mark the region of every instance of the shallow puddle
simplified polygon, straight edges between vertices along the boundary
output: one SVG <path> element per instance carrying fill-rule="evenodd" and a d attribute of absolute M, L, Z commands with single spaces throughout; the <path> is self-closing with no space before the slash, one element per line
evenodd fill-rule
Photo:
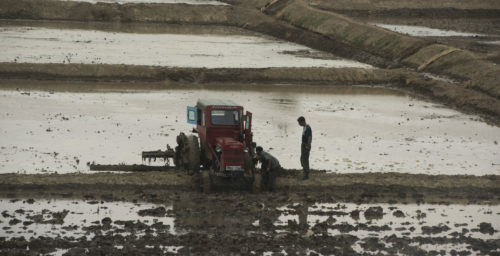
<path fill-rule="evenodd" d="M 167 211 L 172 211 L 172 205 L 162 205 L 146 203 L 137 204 L 126 202 L 110 202 L 91 200 L 32 200 L 14 200 L 0 199 L 0 207 L 2 216 L 0 226 L 0 237 L 24 237 L 27 239 L 40 236 L 53 237 L 63 236 L 68 237 L 79 237 L 84 236 L 90 239 L 94 236 L 94 228 L 101 225 L 108 225 L 103 231 L 109 231 L 118 229 L 122 229 L 121 233 L 128 233 L 132 232 L 125 227 L 140 223 L 150 225 L 156 224 L 158 226 L 162 225 L 161 232 L 167 232 L 175 234 L 175 230 L 174 217 L 169 215 L 157 216 L 142 216 L 138 214 L 141 210 L 145 210 L 162 207 Z"/>
<path fill-rule="evenodd" d="M 500 46 L 500 41 L 481 41 L 481 43 L 485 44 L 496 45 Z"/>
<path fill-rule="evenodd" d="M 175 146 L 176 136 L 181 132 L 189 133 L 193 127 L 185 122 L 186 106 L 195 105 L 198 98 L 219 98 L 232 99 L 253 113 L 253 126 L 254 140 L 279 159 L 283 168 L 300 168 L 300 141 L 302 130 L 296 123 L 297 117 L 303 115 L 313 129 L 313 145 L 310 161 L 313 169 L 323 169 L 337 173 L 392 172 L 428 174 L 471 174 L 475 175 L 500 174 L 500 128 L 488 125 L 476 117 L 445 108 L 441 105 L 422 101 L 399 92 L 380 88 L 331 86 L 267 86 L 239 87 L 235 85 L 208 89 L 174 89 L 166 91 L 130 92 L 111 92 L 104 90 L 98 93 L 80 92 L 15 91 L 0 90 L 0 173 L 19 172 L 23 173 L 68 172 L 88 171 L 87 163 L 94 162 L 101 164 L 141 164 L 141 151 L 165 149 L 167 144 Z M 161 161 L 152 164 L 165 164 Z"/>
<path fill-rule="evenodd" d="M 349 67 L 372 68 L 369 65 L 350 60 L 343 59 L 296 44 L 272 39 L 268 37 L 248 36 L 177 34 L 118 33 L 92 30 L 66 29 L 58 29 L 35 27 L 2 26 L 0 32 L 0 62 L 37 63 L 69 63 L 145 65 L 179 67 L 232 68 L 296 67 L 332 67 L 336 68 Z"/>
<path fill-rule="evenodd" d="M 412 36 L 423 37 L 474 37 L 485 36 L 485 35 L 473 33 L 469 33 L 449 30 L 445 30 L 426 27 L 421 26 L 401 25 L 381 24 L 375 23 L 373 25 L 387 29 L 396 32 Z"/>
<path fill-rule="evenodd" d="M 495 249 L 490 246 L 500 239 L 500 205 L 463 205 L 455 204 L 447 205 L 425 204 L 374 204 L 294 202 L 278 207 L 272 202 L 252 202 L 244 204 L 226 199 L 215 200 L 211 198 L 204 202 L 197 199 L 192 202 L 181 200 L 168 204 L 134 203 L 114 201 L 110 202 L 87 200 L 0 199 L 1 214 L 0 219 L 0 238 L 8 239 L 23 237 L 28 240 L 32 238 L 47 237 L 67 240 L 77 245 L 80 240 L 89 241 L 96 236 L 115 236 L 114 240 L 108 242 L 117 249 L 123 249 L 129 241 L 148 235 L 152 237 L 186 236 L 182 239 L 188 239 L 194 234 L 212 234 L 228 233 L 235 236 L 244 235 L 250 239 L 254 237 L 271 237 L 278 241 L 287 234 L 298 235 L 313 242 L 307 250 L 317 252 L 324 246 L 332 246 L 328 237 L 344 237 L 358 253 L 378 251 L 384 253 L 399 249 L 402 255 L 411 255 L 407 249 L 416 249 L 428 251 L 443 251 L 447 255 L 451 254 L 452 250 L 478 253 L 477 249 L 490 251 Z M 162 250 L 174 253 L 183 247 L 172 244 L 173 239 L 165 239 L 160 246 Z M 218 205 L 240 205 L 231 211 Z M 274 243 L 272 248 L 290 247 L 290 244 L 282 244 Z M 154 212 L 154 216 L 143 214 L 159 207 L 163 210 Z M 66 249 L 59 249 L 55 253 L 64 253 Z"/>
<path fill-rule="evenodd" d="M 378 250 L 383 251 L 396 245 L 397 238 L 404 238 L 404 240 L 415 240 L 409 245 L 428 251 L 439 251 L 444 250 L 448 256 L 452 250 L 469 252 L 474 254 L 478 252 L 471 249 L 469 242 L 474 239 L 481 240 L 500 239 L 500 205 L 474 205 L 392 204 L 314 203 L 309 205 L 302 203 L 296 203 L 278 208 L 282 213 L 275 222 L 275 226 L 283 228 L 277 232 L 297 232 L 305 236 L 318 236 L 326 234 L 330 236 L 343 235 L 351 235 L 360 239 L 352 247 L 359 253 L 375 250 L 362 244 L 372 238 L 377 238 L 384 243 Z"/>

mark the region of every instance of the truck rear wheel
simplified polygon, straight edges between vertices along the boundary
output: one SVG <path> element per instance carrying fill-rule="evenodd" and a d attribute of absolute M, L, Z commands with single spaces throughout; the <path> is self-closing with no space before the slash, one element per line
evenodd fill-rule
<path fill-rule="evenodd" d="M 205 147 L 201 141 L 200 139 L 200 162 L 204 169 L 209 169 L 211 165 L 211 160 L 206 157 Z"/>
<path fill-rule="evenodd" d="M 189 135 L 187 139 L 187 155 L 187 161 L 188 159 L 187 165 L 188 173 L 191 174 L 199 172 L 200 168 L 200 149 L 197 137 L 193 135 Z"/>

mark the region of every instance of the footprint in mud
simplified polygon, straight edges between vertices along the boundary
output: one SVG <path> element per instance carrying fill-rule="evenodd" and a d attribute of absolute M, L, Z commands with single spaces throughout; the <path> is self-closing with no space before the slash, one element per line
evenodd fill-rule
<path fill-rule="evenodd" d="M 155 208 L 140 210 L 138 211 L 138 215 L 141 216 L 151 216 L 160 217 L 164 217 L 166 213 L 166 211 L 165 207 L 161 207 L 163 206 Z"/>
<path fill-rule="evenodd" d="M 375 206 L 377 207 L 371 207 L 366 210 L 364 214 L 365 218 L 368 220 L 378 219 L 382 219 L 383 217 L 383 208 L 379 206 Z"/>
<path fill-rule="evenodd" d="M 492 226 L 491 223 L 482 222 L 478 225 L 479 227 L 479 232 L 484 233 L 482 234 L 487 234 L 492 235 L 496 232 Z"/>
<path fill-rule="evenodd" d="M 431 226 L 423 226 L 421 227 L 423 235 L 424 234 L 429 235 L 433 234 L 437 234 L 451 230 L 450 229 L 449 227 L 443 224 L 438 224 L 440 225 L 429 227 Z"/>
<path fill-rule="evenodd" d="M 65 217 L 69 214 L 69 210 L 65 210 L 58 212 L 51 212 L 50 210 L 44 209 L 43 211 L 42 209 L 42 214 L 39 214 L 31 216 L 27 216 L 27 219 L 29 219 L 38 224 L 45 224 L 62 225 L 64 222 Z M 50 214 L 52 218 L 48 220 L 44 220 L 44 214 Z"/>
<path fill-rule="evenodd" d="M 401 210 L 397 210 L 393 212 L 393 216 L 397 217 L 398 218 L 404 218 L 405 216 L 405 215 Z"/>
<path fill-rule="evenodd" d="M 16 225 L 21 222 L 22 222 L 22 221 L 16 218 L 13 219 L 12 218 L 9 222 L 9 225 L 12 226 Z"/>
<path fill-rule="evenodd" d="M 358 210 L 353 210 L 352 212 L 351 210 L 350 216 L 353 220 L 358 221 L 360 220 L 360 211 Z"/>

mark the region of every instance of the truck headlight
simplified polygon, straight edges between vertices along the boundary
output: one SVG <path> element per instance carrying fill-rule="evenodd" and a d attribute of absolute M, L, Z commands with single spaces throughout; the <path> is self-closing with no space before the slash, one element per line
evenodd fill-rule
<path fill-rule="evenodd" d="M 222 150 L 221 146 L 219 145 L 217 145 L 215 149 L 215 151 L 220 153 Z"/>

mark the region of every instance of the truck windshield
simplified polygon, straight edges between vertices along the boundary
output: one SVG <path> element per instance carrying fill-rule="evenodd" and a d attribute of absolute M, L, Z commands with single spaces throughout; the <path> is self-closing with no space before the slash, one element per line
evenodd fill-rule
<path fill-rule="evenodd" d="M 239 112 L 238 110 L 212 110 L 211 113 L 211 121 L 213 125 L 237 125 L 240 123 Z"/>

